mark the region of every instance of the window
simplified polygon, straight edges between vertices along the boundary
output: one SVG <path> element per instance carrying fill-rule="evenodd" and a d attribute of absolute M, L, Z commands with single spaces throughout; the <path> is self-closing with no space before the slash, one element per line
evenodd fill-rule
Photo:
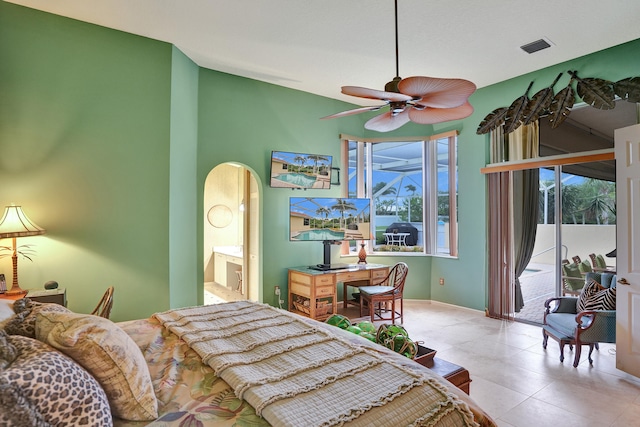
<path fill-rule="evenodd" d="M 343 156 L 344 166 L 348 173 L 348 197 L 366 197 L 372 199 L 372 240 L 368 246 L 368 253 L 410 253 L 453 256 L 457 256 L 457 135 L 455 131 L 424 138 L 410 138 L 401 140 L 352 138 L 343 138 L 345 152 Z M 350 250 L 356 251 L 355 244 Z"/>

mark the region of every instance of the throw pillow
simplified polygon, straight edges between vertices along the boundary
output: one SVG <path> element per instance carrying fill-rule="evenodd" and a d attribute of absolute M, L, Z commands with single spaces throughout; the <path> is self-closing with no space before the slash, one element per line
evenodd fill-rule
<path fill-rule="evenodd" d="M 4 369 L 12 363 L 17 357 L 17 352 L 14 346 L 10 343 L 8 339 L 8 335 L 4 331 L 0 331 L 0 370 Z"/>
<path fill-rule="evenodd" d="M 0 371 L 0 407 L 8 410 L 0 411 L 0 425 L 5 426 L 109 426 L 113 424 L 108 401 L 104 392 L 95 379 L 71 359 L 47 345 L 34 339 L 22 336 L 9 336 L 0 331 L 4 346 L 11 347 L 15 357 L 3 360 L 7 367 Z"/>
<path fill-rule="evenodd" d="M 13 307 L 14 300 L 0 299 L 0 329 L 3 329 L 6 324 L 15 314 Z"/>
<path fill-rule="evenodd" d="M 71 311 L 62 305 L 51 303 L 41 303 L 32 301 L 28 298 L 22 298 L 14 302 L 13 307 L 15 314 L 5 325 L 5 331 L 11 335 L 20 335 L 32 338 L 35 338 L 35 325 L 37 312 L 45 311 L 68 312 Z"/>
<path fill-rule="evenodd" d="M 592 279 L 583 289 L 577 301 L 577 311 L 606 310 L 616 310 L 616 288 L 614 287 L 606 288 L 602 287 L 599 283 Z"/>
<path fill-rule="evenodd" d="M 37 314 L 36 329 L 36 338 L 61 351 L 72 358 L 96 378 L 103 388 L 111 405 L 113 414 L 120 418 L 134 421 L 153 420 L 158 417 L 157 402 L 147 364 L 139 347 L 121 328 L 108 319 L 97 316 L 73 313 L 41 312 Z"/>
<path fill-rule="evenodd" d="M 599 291 L 602 287 L 596 280 L 590 279 L 584 287 L 581 292 L 576 302 L 576 308 L 577 312 L 584 311 L 586 302 L 595 294 Z"/>

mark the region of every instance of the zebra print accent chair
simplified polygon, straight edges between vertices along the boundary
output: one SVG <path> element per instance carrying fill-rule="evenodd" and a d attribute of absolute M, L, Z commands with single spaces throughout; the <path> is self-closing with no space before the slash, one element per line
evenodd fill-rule
<path fill-rule="evenodd" d="M 616 343 L 616 323 L 615 296 L 616 276 L 611 274 L 604 277 L 597 272 L 593 275 L 586 278 L 587 284 L 579 297 L 570 296 L 551 298 L 545 301 L 545 311 L 542 330 L 543 334 L 543 348 L 546 349 L 549 336 L 560 343 L 560 362 L 564 361 L 564 346 L 568 344 L 571 350 L 576 346 L 573 366 L 577 367 L 580 361 L 582 345 L 589 345 L 588 361 L 593 365 L 592 354 L 594 348 L 598 349 L 598 343 Z M 584 306 L 585 310 L 579 311 Z M 607 309 L 601 309 L 603 305 Z"/>

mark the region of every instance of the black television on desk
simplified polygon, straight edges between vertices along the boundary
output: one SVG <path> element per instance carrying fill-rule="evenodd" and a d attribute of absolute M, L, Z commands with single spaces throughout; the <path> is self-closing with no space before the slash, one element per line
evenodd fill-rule
<path fill-rule="evenodd" d="M 315 241 L 324 243 L 324 253 L 323 262 L 310 267 L 322 270 L 328 270 L 344 268 L 346 264 L 331 264 L 331 244 L 338 244 L 343 241 L 362 241 L 371 239 L 371 218 L 370 214 L 371 204 L 370 198 L 298 197 L 291 197 L 289 207 L 289 235 L 290 241 Z"/>

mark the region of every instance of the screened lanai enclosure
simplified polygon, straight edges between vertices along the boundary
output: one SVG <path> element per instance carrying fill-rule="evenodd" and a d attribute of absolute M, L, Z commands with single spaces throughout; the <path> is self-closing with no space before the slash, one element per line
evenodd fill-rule
<path fill-rule="evenodd" d="M 429 138 L 399 141 L 345 141 L 348 148 L 348 183 L 349 197 L 366 197 L 372 200 L 372 238 L 370 250 L 378 252 L 396 252 L 457 255 L 457 184 L 456 133 L 447 133 Z"/>

